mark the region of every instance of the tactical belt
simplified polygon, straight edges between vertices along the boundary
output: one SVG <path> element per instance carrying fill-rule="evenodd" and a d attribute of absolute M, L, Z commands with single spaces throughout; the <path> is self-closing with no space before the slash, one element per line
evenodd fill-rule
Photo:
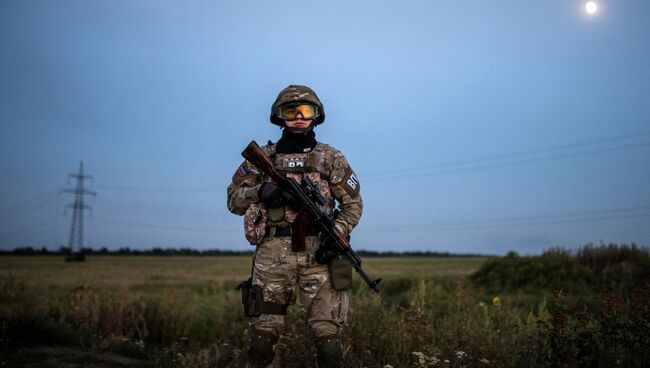
<path fill-rule="evenodd" d="M 273 236 L 276 237 L 286 237 L 291 236 L 291 227 L 271 227 L 267 227 L 265 231 L 265 237 L 270 237 L 271 235 L 271 228 L 275 228 L 275 232 Z M 320 231 L 318 228 L 314 227 L 309 227 L 306 232 L 306 236 L 314 236 L 318 235 Z"/>
<path fill-rule="evenodd" d="M 280 315 L 286 315 L 288 306 L 288 304 L 280 304 L 264 301 L 261 306 L 261 310 L 259 311 L 263 314 Z"/>

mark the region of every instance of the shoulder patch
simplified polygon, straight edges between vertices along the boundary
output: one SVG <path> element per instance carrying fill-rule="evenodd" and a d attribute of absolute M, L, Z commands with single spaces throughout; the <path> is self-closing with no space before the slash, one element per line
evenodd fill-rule
<path fill-rule="evenodd" d="M 243 163 L 237 170 L 237 174 L 241 177 L 242 177 L 248 174 L 248 171 L 244 165 Z"/>
<path fill-rule="evenodd" d="M 257 182 L 261 178 L 258 178 L 259 174 L 254 166 L 253 166 L 246 161 L 244 161 L 236 170 L 232 178 L 232 183 L 238 186 L 244 185 L 246 183 L 253 184 Z"/>
<path fill-rule="evenodd" d="M 360 183 L 354 172 L 348 167 L 343 177 L 344 178 L 341 184 L 343 188 L 352 198 L 356 198 L 359 194 L 360 188 Z"/>

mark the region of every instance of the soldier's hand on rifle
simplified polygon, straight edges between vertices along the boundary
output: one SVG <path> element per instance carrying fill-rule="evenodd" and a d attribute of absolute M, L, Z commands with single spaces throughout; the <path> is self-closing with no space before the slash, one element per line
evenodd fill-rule
<path fill-rule="evenodd" d="M 294 196 L 280 187 L 275 184 L 271 182 L 265 182 L 259 187 L 258 195 L 262 203 L 263 203 L 269 208 L 275 208 L 282 207 L 286 205 L 293 205 L 297 202 Z"/>
<path fill-rule="evenodd" d="M 333 259 L 338 256 L 341 252 L 337 250 L 333 243 L 336 241 L 330 237 L 325 235 L 321 241 L 321 243 L 318 249 L 315 254 L 315 260 L 320 264 L 327 264 Z M 349 242 L 350 238 L 349 235 L 345 237 Z"/>
<path fill-rule="evenodd" d="M 328 264 L 332 259 L 336 257 L 339 253 L 331 244 L 334 240 L 328 236 L 325 236 L 322 240 L 320 245 L 318 249 L 315 254 L 315 260 L 320 264 Z"/>

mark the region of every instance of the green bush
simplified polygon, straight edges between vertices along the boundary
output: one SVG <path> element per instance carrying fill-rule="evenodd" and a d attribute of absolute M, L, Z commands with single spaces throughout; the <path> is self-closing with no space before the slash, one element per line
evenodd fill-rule
<path fill-rule="evenodd" d="M 574 252 L 558 248 L 551 249 L 538 256 L 522 257 L 513 252 L 504 257 L 490 259 L 469 278 L 476 285 L 492 292 L 521 290 L 532 293 L 543 291 L 563 290 L 577 293 L 587 290 L 605 291 L 609 288 L 623 289 L 628 292 L 650 277 L 650 254 L 647 249 L 624 245 L 612 245 L 596 247 L 587 245 Z"/>

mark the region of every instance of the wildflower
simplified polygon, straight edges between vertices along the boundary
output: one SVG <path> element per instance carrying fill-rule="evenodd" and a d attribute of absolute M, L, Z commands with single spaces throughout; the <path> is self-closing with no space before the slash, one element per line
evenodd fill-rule
<path fill-rule="evenodd" d="M 448 363 L 447 364 L 451 362 L 447 359 L 446 360 L 445 358 L 444 363 Z"/>
<path fill-rule="evenodd" d="M 440 361 L 435 355 L 431 356 L 428 356 L 421 352 L 412 352 L 412 356 L 413 355 L 417 358 L 417 362 L 415 362 L 416 366 L 421 367 L 428 367 L 437 365 Z"/>
<path fill-rule="evenodd" d="M 485 303 L 482 301 L 477 304 L 481 307 L 485 307 Z"/>
<path fill-rule="evenodd" d="M 464 351 L 458 350 L 460 351 L 456 351 L 456 356 L 458 359 L 462 359 L 468 356 L 467 355 Z"/>
<path fill-rule="evenodd" d="M 426 356 L 421 352 L 412 352 L 412 356 L 413 355 L 417 358 L 418 362 L 417 363 L 421 366 L 425 366 L 426 362 Z"/>
<path fill-rule="evenodd" d="M 499 296 L 495 296 L 492 301 L 492 304 L 495 306 L 499 307 L 501 305 L 501 301 Z"/>

